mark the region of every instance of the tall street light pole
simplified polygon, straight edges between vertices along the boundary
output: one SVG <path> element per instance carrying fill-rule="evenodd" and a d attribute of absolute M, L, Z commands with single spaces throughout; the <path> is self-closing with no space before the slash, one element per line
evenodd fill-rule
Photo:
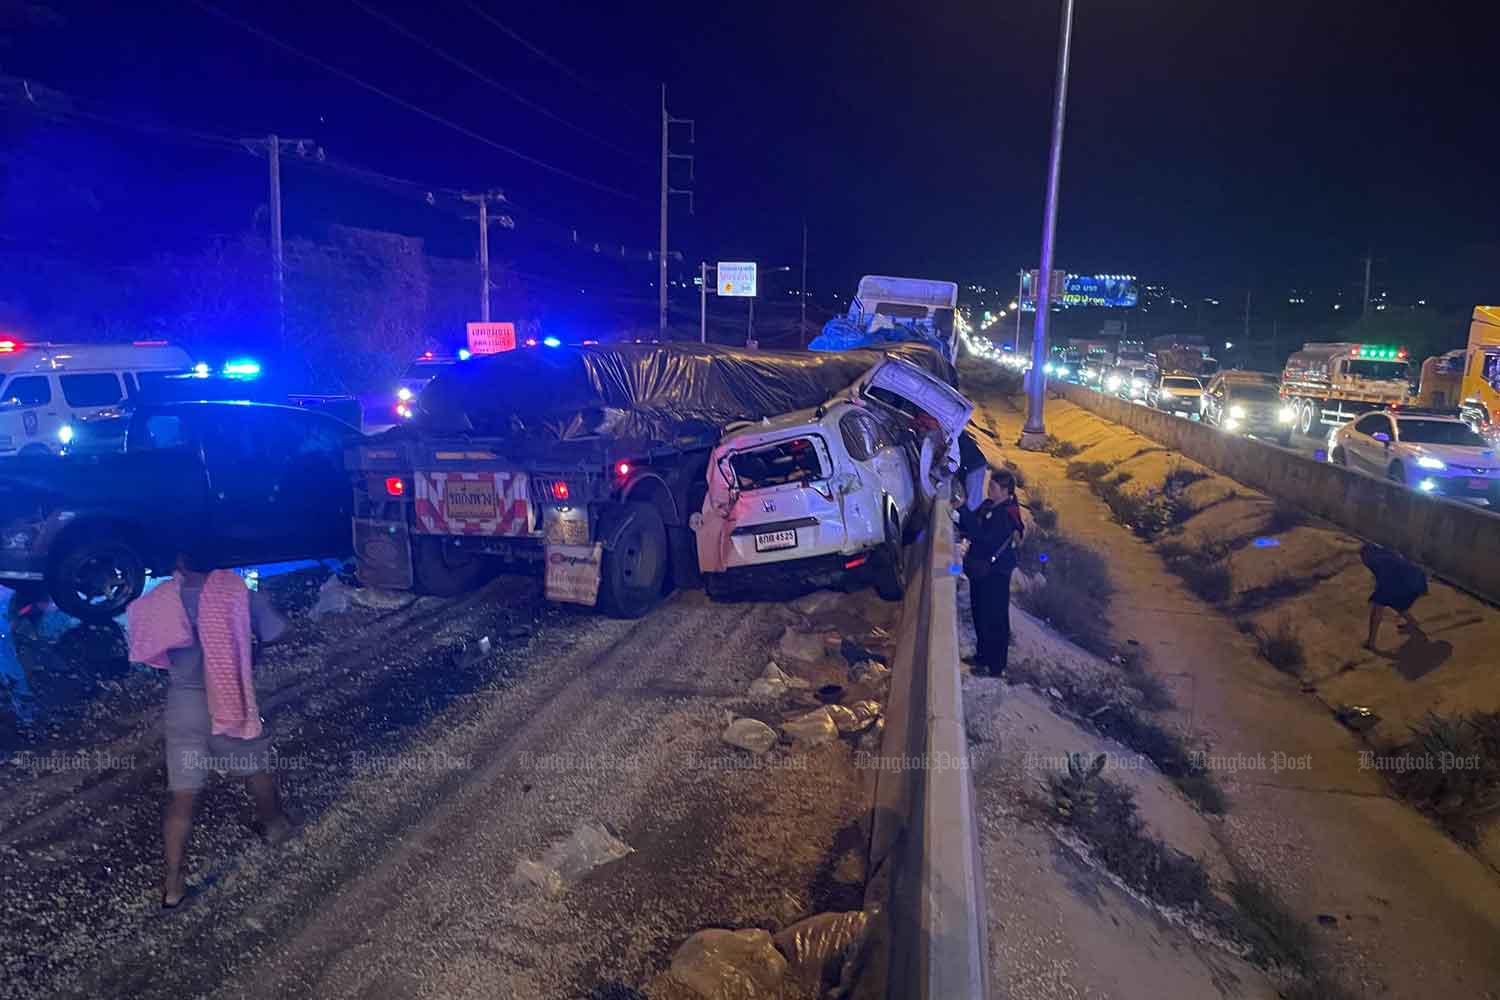
<path fill-rule="evenodd" d="M 1043 369 L 1046 362 L 1054 246 L 1057 212 L 1073 16 L 1073 0 L 1063 0 L 1063 8 L 1048 171 L 1048 178 L 1040 266 L 1036 292 L 1036 314 L 1032 350 L 1032 367 L 1028 384 L 1028 411 L 1020 442 L 1021 447 L 1031 450 L 1044 448 L 1046 435 L 1043 416 L 1046 382 Z"/>

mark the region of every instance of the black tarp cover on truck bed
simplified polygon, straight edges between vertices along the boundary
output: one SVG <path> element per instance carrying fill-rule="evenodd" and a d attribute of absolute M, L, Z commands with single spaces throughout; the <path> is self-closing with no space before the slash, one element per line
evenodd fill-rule
<path fill-rule="evenodd" d="M 888 349 L 825 353 L 755 351 L 691 343 L 647 344 L 624 344 L 550 348 L 538 347 L 473 358 L 438 375 L 421 393 L 416 425 L 401 431 L 558 441 L 597 435 L 664 442 L 714 431 L 733 421 L 757 420 L 821 404 L 847 388 L 885 356 L 899 357 L 954 384 L 954 368 L 934 350 L 917 344 L 892 344 Z"/>

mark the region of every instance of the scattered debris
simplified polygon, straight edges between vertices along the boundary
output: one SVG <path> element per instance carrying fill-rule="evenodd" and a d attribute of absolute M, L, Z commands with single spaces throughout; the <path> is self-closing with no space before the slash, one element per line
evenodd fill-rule
<path fill-rule="evenodd" d="M 680 946 L 671 959 L 670 976 L 706 1000 L 756 1000 L 781 996 L 782 983 L 788 968 L 788 962 L 777 949 L 769 933 L 759 929 L 734 930 L 710 929 L 696 932 Z"/>
<path fill-rule="evenodd" d="M 854 683 L 869 683 L 875 685 L 881 685 L 888 681 L 891 669 L 878 660 L 868 659 L 856 662 L 850 669 L 850 676 Z"/>
<path fill-rule="evenodd" d="M 840 642 L 840 651 L 846 660 L 851 664 L 866 660 L 875 660 L 882 663 L 887 662 L 887 656 L 871 650 L 861 643 L 846 637 Z"/>
<path fill-rule="evenodd" d="M 518 862 L 511 881 L 512 887 L 540 889 L 549 896 L 557 896 L 566 890 L 568 884 L 595 868 L 633 853 L 633 849 L 599 824 L 586 821 L 578 826 L 571 835 L 553 844 L 538 862 L 525 859 Z"/>
<path fill-rule="evenodd" d="M 354 589 L 341 582 L 337 575 L 331 575 L 319 588 L 317 601 L 308 613 L 310 619 L 314 621 L 320 620 L 324 615 L 345 613 L 349 610 Z"/>
<path fill-rule="evenodd" d="M 786 721 L 783 725 L 783 734 L 795 743 L 808 747 L 817 746 L 837 739 L 838 729 L 827 705 L 813 711 Z"/>
<path fill-rule="evenodd" d="M 1380 722 L 1380 716 L 1366 706 L 1349 706 L 1345 705 L 1338 708 L 1334 713 L 1337 721 L 1348 728 L 1356 732 L 1365 732 L 1375 727 Z"/>
<path fill-rule="evenodd" d="M 857 746 L 859 751 L 868 754 L 878 754 L 881 748 L 885 723 L 885 718 L 881 717 L 875 720 L 872 726 L 860 736 Z"/>
<path fill-rule="evenodd" d="M 825 704 L 832 704 L 837 702 L 842 696 L 845 689 L 843 685 L 835 684 L 828 684 L 820 686 L 815 693 L 817 699 Z"/>
<path fill-rule="evenodd" d="M 807 689 L 811 684 L 804 679 L 787 674 L 772 660 L 767 665 L 761 675 L 749 685 L 748 694 L 752 697 L 764 700 L 782 697 L 789 689 Z"/>
<path fill-rule="evenodd" d="M 355 604 L 368 609 L 377 610 L 390 610 L 403 607 L 414 602 L 415 598 L 409 593 L 385 590 L 366 586 L 350 589 L 349 598 Z"/>
<path fill-rule="evenodd" d="M 775 730 L 761 721 L 751 718 L 740 718 L 733 721 L 720 736 L 725 743 L 759 754 L 765 753 L 776 744 L 778 737 Z"/>
<path fill-rule="evenodd" d="M 822 913 L 800 921 L 778 932 L 773 939 L 776 947 L 786 957 L 788 964 L 787 978 L 814 995 L 823 996 L 827 990 L 839 988 L 839 992 L 825 995 L 845 996 L 852 987 L 859 970 L 862 947 L 865 941 L 869 914 L 864 911 Z"/>
<path fill-rule="evenodd" d="M 824 652 L 823 638 L 821 634 L 804 632 L 789 626 L 784 631 L 778 644 L 777 656 L 784 661 L 803 662 L 817 662 L 823 658 Z"/>
<path fill-rule="evenodd" d="M 485 635 L 472 642 L 466 641 L 460 644 L 453 657 L 454 665 L 461 669 L 465 669 L 485 660 L 492 654 L 493 648 L 489 635 Z"/>
<path fill-rule="evenodd" d="M 792 602 L 791 607 L 802 614 L 812 616 L 832 609 L 839 605 L 844 596 L 839 593 L 826 590 L 820 590 L 803 596 Z"/>

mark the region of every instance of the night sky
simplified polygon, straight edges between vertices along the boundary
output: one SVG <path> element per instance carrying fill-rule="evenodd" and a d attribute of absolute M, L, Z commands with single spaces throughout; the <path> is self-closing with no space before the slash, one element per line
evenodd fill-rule
<path fill-rule="evenodd" d="M 38 131 L 13 111 L 5 117 L 14 163 L 0 234 L 8 246 L 123 259 L 194 246 L 211 234 L 245 230 L 266 198 L 264 163 L 185 134 L 311 137 L 336 161 L 446 189 L 502 187 L 514 203 L 521 234 L 497 233 L 493 251 L 523 272 L 565 276 L 576 253 L 556 243 L 560 231 L 644 250 L 656 244 L 657 84 L 667 82 L 672 113 L 697 120 L 697 145 L 676 132 L 674 147 L 697 154 L 697 216 L 674 205 L 674 241 L 690 260 L 749 257 L 768 265 L 797 263 L 803 218 L 811 235 L 812 286 L 846 291 L 860 272 L 908 273 L 1002 283 L 1037 255 L 1059 8 L 1054 0 L 996 3 L 476 4 L 541 52 L 529 50 L 465 1 L 317 0 L 295 4 L 217 0 L 211 5 L 410 103 L 557 169 L 548 170 L 420 116 L 286 52 L 194 3 L 45 3 L 57 18 L 37 24 L 6 8 L 0 76 L 23 77 L 62 93 L 94 118 Z M 1192 292 L 1232 296 L 1247 285 L 1355 293 L 1367 246 L 1375 251 L 1378 286 L 1462 303 L 1500 298 L 1500 143 L 1495 4 L 1340 0 L 1224 4 L 1190 0 L 1078 0 L 1057 265 L 1073 270 L 1129 271 Z M 289 163 L 285 171 L 287 232 L 312 236 L 332 222 L 421 234 L 435 253 L 472 255 L 473 230 L 446 207 L 428 208 L 418 191 L 367 184 L 339 171 Z M 455 67 L 422 43 L 437 46 L 571 127 Z M 160 126 L 154 138 L 123 124 Z"/>

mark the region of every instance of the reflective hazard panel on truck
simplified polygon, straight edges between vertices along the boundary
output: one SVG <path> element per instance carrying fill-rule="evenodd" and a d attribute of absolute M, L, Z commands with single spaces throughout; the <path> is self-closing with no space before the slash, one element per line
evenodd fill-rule
<path fill-rule="evenodd" d="M 415 531 L 428 534 L 500 535 L 513 536 L 526 535 L 531 533 L 530 505 L 527 495 L 527 475 L 521 472 L 460 473 L 456 472 L 417 472 L 415 476 Z"/>

